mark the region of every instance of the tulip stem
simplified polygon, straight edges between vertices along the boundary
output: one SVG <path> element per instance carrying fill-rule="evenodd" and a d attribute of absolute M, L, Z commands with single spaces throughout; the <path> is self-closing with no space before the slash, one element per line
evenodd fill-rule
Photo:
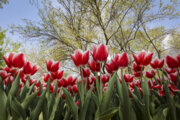
<path fill-rule="evenodd" d="M 164 83 L 164 74 L 162 69 L 160 69 L 162 73 L 162 83 Z"/>
<path fill-rule="evenodd" d="M 100 61 L 100 102 L 102 100 L 103 88 L 102 82 L 101 79 L 101 71 L 102 63 Z"/>
<path fill-rule="evenodd" d="M 82 67 L 80 67 L 81 79 L 81 86 L 80 84 L 81 92 L 80 90 L 81 94 L 81 104 L 83 107 L 84 101 L 84 92 L 83 79 L 83 74 Z"/>
<path fill-rule="evenodd" d="M 177 70 L 177 74 L 178 72 L 177 76 L 178 86 L 177 86 L 179 90 L 180 88 L 180 73 L 178 67 Z"/>
<path fill-rule="evenodd" d="M 159 70 L 157 70 L 158 76 L 161 83 L 162 83 L 160 79 L 160 75 Z"/>

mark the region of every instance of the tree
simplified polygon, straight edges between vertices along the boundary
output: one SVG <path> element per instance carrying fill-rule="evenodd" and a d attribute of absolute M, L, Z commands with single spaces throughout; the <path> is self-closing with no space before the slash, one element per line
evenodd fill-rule
<path fill-rule="evenodd" d="M 8 0 L 0 0 L 0 8 L 3 8 L 3 4 L 7 4 L 8 2 Z"/>
<path fill-rule="evenodd" d="M 103 0 L 63 0 L 51 1 L 43 0 L 43 8 L 39 10 L 39 15 L 41 19 L 38 23 L 30 20 L 25 20 L 26 26 L 12 26 L 13 30 L 15 30 L 29 39 L 39 40 L 46 48 L 49 47 L 50 52 L 55 59 L 64 60 L 69 60 L 69 54 L 73 52 L 75 49 L 79 49 L 86 50 L 91 46 L 95 44 L 104 43 L 110 46 L 112 51 L 115 53 L 120 51 L 124 51 L 132 53 L 140 49 L 148 50 L 156 52 L 158 57 L 160 58 L 163 47 L 159 44 L 168 33 L 168 30 L 162 26 L 158 26 L 154 28 L 150 28 L 149 25 L 157 20 L 180 17 L 177 10 L 178 6 L 177 0 L 172 0 L 164 2 L 160 0 L 159 1 L 155 0 Z"/>
<path fill-rule="evenodd" d="M 14 42 L 7 38 L 6 37 L 5 32 L 8 30 L 1 30 L 1 27 L 0 30 L 0 67 L 4 66 L 5 64 L 3 59 L 3 55 L 4 55 L 9 52 L 18 52 L 19 49 L 21 45 L 20 43 Z"/>

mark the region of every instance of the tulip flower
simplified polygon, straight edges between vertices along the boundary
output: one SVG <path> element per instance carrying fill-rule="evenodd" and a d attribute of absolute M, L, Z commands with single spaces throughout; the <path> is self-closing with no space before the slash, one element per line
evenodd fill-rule
<path fill-rule="evenodd" d="M 160 96 L 164 96 L 165 95 L 165 91 L 161 90 L 158 90 L 159 97 Z"/>
<path fill-rule="evenodd" d="M 175 85 L 177 85 L 177 75 L 171 74 L 169 74 L 170 79 L 173 83 L 174 82 Z"/>
<path fill-rule="evenodd" d="M 110 77 L 108 77 L 110 76 L 106 74 L 101 76 L 103 77 L 101 79 L 103 83 L 104 84 L 108 82 Z"/>
<path fill-rule="evenodd" d="M 19 69 L 23 67 L 25 62 L 24 54 L 22 53 L 17 54 L 13 53 L 10 53 L 8 57 L 3 56 L 3 60 L 4 59 L 7 66 L 10 67 L 14 67 L 19 68 Z"/>
<path fill-rule="evenodd" d="M 105 67 L 107 72 L 111 74 L 117 69 L 118 70 L 116 67 L 118 67 L 112 62 L 108 63 L 110 64 L 106 63 Z"/>
<path fill-rule="evenodd" d="M 129 59 L 127 54 L 128 53 L 124 52 L 119 59 L 118 63 L 120 67 L 127 67 L 128 63 L 129 63 Z"/>
<path fill-rule="evenodd" d="M 160 60 L 156 59 L 151 63 L 150 64 L 153 69 L 158 69 L 159 67 L 159 69 L 163 67 L 164 63 L 164 60 L 158 61 Z"/>
<path fill-rule="evenodd" d="M 127 54 L 127 53 L 124 52 L 121 56 L 117 54 L 116 54 L 114 59 L 111 59 L 111 62 L 108 64 L 107 62 L 105 67 L 107 71 L 107 72 L 111 74 L 115 71 L 116 71 L 121 67 L 126 67 L 128 65 L 129 61 Z"/>
<path fill-rule="evenodd" d="M 28 60 L 24 65 L 23 69 L 24 73 L 24 74 L 28 74 L 33 75 L 41 68 L 36 65 L 32 66 Z"/>
<path fill-rule="evenodd" d="M 136 72 L 140 72 L 144 70 L 144 67 L 139 65 L 135 63 L 133 63 L 133 70 Z"/>
<path fill-rule="evenodd" d="M 72 91 L 76 93 L 78 93 L 78 89 L 77 85 L 73 85 L 71 88 Z"/>
<path fill-rule="evenodd" d="M 61 79 L 63 76 L 64 71 L 63 70 L 61 71 L 53 72 L 52 74 L 52 78 L 55 79 Z"/>
<path fill-rule="evenodd" d="M 100 63 L 96 62 L 93 58 L 89 63 L 88 61 L 89 68 L 90 66 L 91 71 L 96 72 L 100 71 Z"/>
<path fill-rule="evenodd" d="M 90 76 L 90 72 L 89 68 L 84 68 L 82 69 L 83 73 L 83 77 L 87 78 L 88 77 Z"/>
<path fill-rule="evenodd" d="M 109 50 L 108 47 L 103 44 L 102 44 L 98 46 L 94 46 L 92 55 L 94 60 L 97 61 L 103 62 L 107 60 L 105 59 L 107 59 Z"/>
<path fill-rule="evenodd" d="M 151 53 L 147 54 L 146 52 L 142 52 L 138 54 L 138 55 L 137 57 L 134 53 L 133 55 L 134 59 L 136 63 L 136 64 L 146 66 L 149 64 L 150 64 L 150 63 L 152 59 L 153 53 Z"/>
<path fill-rule="evenodd" d="M 77 78 L 70 76 L 69 75 L 66 79 L 64 78 L 61 79 L 64 81 L 63 87 L 72 86 L 76 84 L 76 82 Z"/>
<path fill-rule="evenodd" d="M 170 69 L 171 68 L 174 69 L 174 68 L 178 68 L 179 67 L 177 59 L 174 58 L 170 56 L 167 56 L 166 59 L 166 63 Z"/>
<path fill-rule="evenodd" d="M 177 89 L 171 82 L 168 86 L 168 87 L 171 91 L 176 92 L 180 90 L 178 89 Z"/>
<path fill-rule="evenodd" d="M 148 70 L 145 74 L 146 77 L 149 78 L 153 78 L 155 74 L 155 71 L 151 70 L 149 73 Z"/>
<path fill-rule="evenodd" d="M 166 68 L 165 67 L 165 71 L 169 74 L 177 72 L 176 71 L 176 69 Z"/>
<path fill-rule="evenodd" d="M 76 103 L 77 106 L 79 106 L 79 100 L 77 100 Z"/>
<path fill-rule="evenodd" d="M 57 72 L 59 68 L 60 62 L 56 61 L 55 63 L 53 60 L 48 60 L 50 61 L 46 61 L 47 70 L 50 72 Z"/>
<path fill-rule="evenodd" d="M 53 93 L 54 91 L 54 84 L 51 83 L 50 86 L 50 92 Z"/>
<path fill-rule="evenodd" d="M 178 62 L 179 68 L 180 66 L 180 54 L 178 54 L 176 58 Z"/>
<path fill-rule="evenodd" d="M 144 74 L 140 72 L 134 72 L 134 76 L 137 77 L 141 77 L 141 74 Z"/>
<path fill-rule="evenodd" d="M 124 80 L 127 82 L 132 82 L 134 78 L 134 76 L 129 74 L 127 74 L 123 76 Z"/>
<path fill-rule="evenodd" d="M 0 70 L 0 75 L 2 79 L 4 79 L 10 76 L 10 74 L 3 70 Z"/>
<path fill-rule="evenodd" d="M 83 54 L 80 50 L 76 50 L 74 54 L 70 54 L 71 57 L 75 65 L 78 67 L 82 65 L 82 66 L 86 64 L 87 64 L 87 63 L 89 59 L 89 51 L 87 51 L 84 53 Z"/>
<path fill-rule="evenodd" d="M 48 72 L 47 74 L 44 74 L 44 82 L 46 82 L 47 83 L 51 76 Z"/>

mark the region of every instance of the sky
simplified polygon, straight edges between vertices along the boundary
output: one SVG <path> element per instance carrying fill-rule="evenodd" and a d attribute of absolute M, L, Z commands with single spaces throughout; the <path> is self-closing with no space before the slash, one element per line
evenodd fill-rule
<path fill-rule="evenodd" d="M 35 21 L 37 21 L 39 20 L 38 13 L 38 9 L 36 5 L 30 3 L 30 0 L 9 0 L 9 3 L 7 4 L 3 4 L 3 8 L 1 9 L 0 10 L 0 28 L 1 26 L 2 30 L 7 29 L 9 30 L 6 32 L 6 37 L 12 39 L 10 40 L 21 42 L 21 40 L 19 40 L 24 38 L 20 36 L 20 35 L 16 33 L 12 34 L 10 32 L 10 28 L 9 28 L 12 24 L 17 25 L 19 24 L 22 25 L 24 24 L 23 19 L 27 19 Z"/>
<path fill-rule="evenodd" d="M 23 25 L 24 24 L 23 19 L 27 19 L 31 20 L 36 21 L 40 20 L 38 16 L 38 9 L 36 5 L 30 4 L 30 0 L 9 0 L 9 4 L 7 4 L 3 5 L 3 9 L 0 9 L 0 26 L 3 30 L 5 29 L 10 29 L 9 26 L 13 24 L 17 25 L 19 24 Z M 154 28 L 152 27 L 164 25 L 167 28 L 172 28 L 177 26 L 180 25 L 180 18 L 172 20 L 167 19 L 159 21 L 154 22 L 150 24 L 149 23 L 149 27 Z M 12 35 L 9 31 L 9 30 L 6 32 L 6 36 L 12 40 L 15 41 L 22 41 L 24 38 L 20 36 L 20 35 L 16 33 Z"/>

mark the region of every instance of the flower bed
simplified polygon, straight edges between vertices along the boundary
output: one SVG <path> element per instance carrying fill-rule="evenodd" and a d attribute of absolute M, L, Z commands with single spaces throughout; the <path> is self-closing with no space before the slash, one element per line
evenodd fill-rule
<path fill-rule="evenodd" d="M 11 52 L 8 57 L 3 57 L 7 66 L 0 69 L 0 102 L 1 106 L 0 113 L 0 119 L 4 120 L 9 119 L 20 119 L 24 120 L 28 119 L 32 120 L 43 119 L 48 120 L 65 119 L 72 120 L 70 119 L 83 120 L 109 120 L 107 119 L 117 120 L 176 120 L 180 119 L 180 115 L 178 114 L 180 111 L 180 69 L 180 54 L 175 58 L 167 56 L 164 63 L 164 60 L 153 59 L 153 53 L 141 52 L 137 55 L 128 56 L 127 53 L 117 54 L 109 61 L 107 60 L 109 52 L 108 47 L 103 44 L 94 47 L 91 53 L 92 57 L 90 61 L 89 56 L 89 51 L 83 52 L 76 50 L 75 53 L 70 55 L 75 65 L 80 70 L 80 75 L 76 77 L 71 76 L 63 77 L 64 72 L 63 70 L 59 70 L 60 62 L 51 60 L 45 62 L 49 72 L 44 74 L 43 80 L 35 80 L 31 77 L 40 69 L 37 65 L 32 65 L 27 59 L 26 61 L 23 53 L 16 54 Z M 129 56 L 134 58 L 134 62 L 129 60 Z"/>

